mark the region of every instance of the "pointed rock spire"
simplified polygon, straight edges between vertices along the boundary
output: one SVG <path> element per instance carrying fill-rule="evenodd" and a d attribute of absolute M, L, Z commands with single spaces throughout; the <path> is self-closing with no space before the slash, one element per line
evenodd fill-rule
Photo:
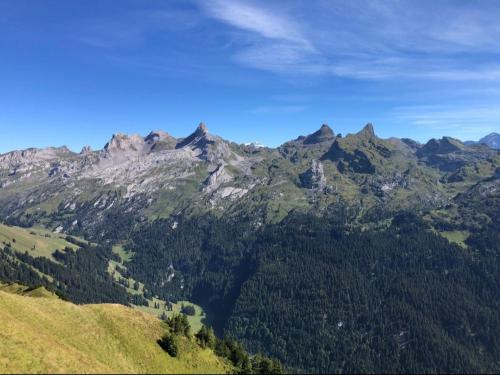
<path fill-rule="evenodd" d="M 365 125 L 365 126 L 358 134 L 358 135 L 362 135 L 367 137 L 370 138 L 375 136 L 374 128 L 371 122 Z"/>
<path fill-rule="evenodd" d="M 180 148 L 184 147 L 188 145 L 197 146 L 201 146 L 202 143 L 205 144 L 207 140 L 212 140 L 210 135 L 209 135 L 207 126 L 202 122 L 201 122 L 193 133 L 179 142 L 175 148 Z"/>
<path fill-rule="evenodd" d="M 200 122 L 196 130 L 196 133 L 200 134 L 204 134 L 204 135 L 208 134 L 208 129 L 204 122 Z"/>
<path fill-rule="evenodd" d="M 85 155 L 91 153 L 92 151 L 91 146 L 87 145 L 83 147 L 80 152 L 81 155 Z"/>

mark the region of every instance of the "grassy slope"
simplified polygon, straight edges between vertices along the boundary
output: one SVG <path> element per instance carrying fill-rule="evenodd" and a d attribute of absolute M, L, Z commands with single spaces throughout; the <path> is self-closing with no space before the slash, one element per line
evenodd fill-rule
<path fill-rule="evenodd" d="M 40 257 L 44 257 L 53 260 L 52 253 L 57 249 L 62 250 L 66 247 L 77 249 L 77 246 L 65 240 L 65 235 L 54 233 L 46 229 L 40 228 L 24 228 L 0 224 L 0 244 L 5 243 L 5 244 L 10 243 L 13 249 L 20 252 L 28 252 L 31 256 Z M 16 242 L 12 242 L 14 238 Z"/>
<path fill-rule="evenodd" d="M 457 244 L 462 247 L 466 248 L 467 246 L 465 242 L 470 235 L 470 232 L 466 231 L 442 231 L 438 233 L 450 241 L 450 242 Z"/>
<path fill-rule="evenodd" d="M 206 317 L 204 310 L 200 306 L 188 301 L 180 301 L 172 305 L 172 311 L 167 311 L 165 308 L 165 301 L 154 298 L 152 300 L 148 300 L 149 304 L 149 307 L 143 306 L 138 306 L 134 305 L 133 307 L 138 310 L 151 315 L 159 317 L 164 313 L 168 318 L 175 314 L 179 314 L 181 311 L 183 303 L 186 306 L 193 306 L 196 312 L 194 316 L 187 315 L 187 318 L 192 329 L 193 334 L 194 333 L 198 332 L 201 328 Z M 153 308 L 154 303 L 158 303 L 160 307 L 157 309 Z"/>
<path fill-rule="evenodd" d="M 124 306 L 107 304 L 78 306 L 55 298 L 44 298 L 46 293 L 30 291 L 43 298 L 28 297 L 18 288 L 1 287 L 0 292 L 0 372 L 83 373 L 218 373 L 231 371 L 231 368 L 211 351 L 201 349 L 191 340 L 182 338 L 179 358 L 172 358 L 159 347 L 156 342 L 165 330 L 162 322 L 154 317 Z"/>

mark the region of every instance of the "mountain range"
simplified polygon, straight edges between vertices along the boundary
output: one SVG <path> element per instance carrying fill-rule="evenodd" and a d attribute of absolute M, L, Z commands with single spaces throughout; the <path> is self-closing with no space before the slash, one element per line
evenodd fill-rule
<path fill-rule="evenodd" d="M 199 215 L 209 212 L 219 215 L 235 215 L 242 212 L 253 214 L 255 224 L 280 221 L 292 210 L 320 212 L 341 201 L 356 211 L 354 219 L 359 221 L 373 210 L 382 209 L 389 213 L 402 209 L 442 207 L 451 204 L 456 196 L 498 174 L 499 152 L 481 144 L 466 145 L 454 138 L 433 139 L 423 145 L 409 139 L 382 139 L 377 137 L 371 124 L 366 125 L 360 132 L 343 137 L 335 134 L 328 125 L 324 125 L 316 132 L 285 143 L 277 148 L 234 144 L 210 133 L 203 123 L 190 136 L 178 139 L 162 131 L 154 131 L 146 136 L 115 134 L 101 150 L 94 151 L 87 147 L 77 154 L 64 147 L 15 151 L 0 155 L 0 214 L 4 219 L 17 224 L 41 223 L 59 231 L 77 234 L 90 231 L 96 232 L 110 226 L 103 225 L 112 212 L 126 213 L 140 221 L 183 215 Z"/>
<path fill-rule="evenodd" d="M 0 156 L 0 280 L 47 288 L 62 298 L 77 304 L 120 303 L 160 317 L 183 309 L 184 304 L 196 306 L 194 323 L 212 326 L 219 336 L 233 336 L 253 354 L 262 353 L 281 360 L 288 372 L 374 372 L 379 373 L 500 372 L 500 231 L 500 150 L 482 143 L 464 143 L 448 136 L 422 144 L 407 138 L 380 139 L 371 123 L 356 133 L 342 136 L 324 123 L 317 131 L 272 148 L 257 144 L 236 144 L 210 133 L 202 123 L 186 138 L 176 138 L 163 131 L 151 131 L 147 136 L 114 134 L 100 151 L 84 147 L 78 154 L 65 147 L 13 151 Z M 216 354 L 229 359 L 237 368 L 246 368 L 237 355 L 239 345 L 231 343 L 215 349 Z"/>

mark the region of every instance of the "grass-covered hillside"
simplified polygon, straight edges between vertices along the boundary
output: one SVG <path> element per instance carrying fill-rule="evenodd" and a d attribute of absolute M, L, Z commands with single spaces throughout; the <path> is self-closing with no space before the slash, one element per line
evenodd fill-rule
<path fill-rule="evenodd" d="M 9 244 L 14 250 L 21 252 L 27 252 L 34 257 L 45 257 L 52 260 L 54 259 L 52 254 L 56 249 L 61 250 L 66 248 L 77 249 L 78 246 L 65 240 L 66 236 L 67 235 L 55 233 L 45 228 L 25 228 L 5 225 L 0 223 L 0 244 L 5 245 Z"/>
<path fill-rule="evenodd" d="M 167 329 L 165 323 L 154 317 L 136 310 L 118 304 L 76 305 L 60 300 L 42 288 L 27 288 L 16 285 L 0 284 L 0 373 L 7 373 L 158 373 L 226 373 L 232 371 L 232 367 L 210 349 L 202 349 L 196 342 L 194 338 L 178 337 L 179 353 L 178 357 L 171 357 L 157 343 Z"/>

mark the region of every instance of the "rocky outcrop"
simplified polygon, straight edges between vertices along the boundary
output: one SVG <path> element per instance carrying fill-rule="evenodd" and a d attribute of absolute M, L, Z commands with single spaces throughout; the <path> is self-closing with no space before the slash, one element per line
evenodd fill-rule
<path fill-rule="evenodd" d="M 92 151 L 91 146 L 87 145 L 83 147 L 80 152 L 80 155 L 87 155 L 93 152 Z"/>
<path fill-rule="evenodd" d="M 310 168 L 305 172 L 300 175 L 300 179 L 302 187 L 318 191 L 323 191 L 326 187 L 326 178 L 324 172 L 324 167 L 321 162 L 316 160 L 312 160 Z"/>
<path fill-rule="evenodd" d="M 8 175 L 13 176 L 20 174 L 33 173 L 33 172 L 50 168 L 53 162 L 58 160 L 67 158 L 75 155 L 67 147 L 63 146 L 58 148 L 54 147 L 43 148 L 43 149 L 32 148 L 24 150 L 18 150 L 7 153 L 0 156 L 0 172 L 4 170 L 3 175 L 7 171 Z"/>
<path fill-rule="evenodd" d="M 111 139 L 104 147 L 104 152 L 106 157 L 123 157 L 134 156 L 137 154 L 143 154 L 148 152 L 150 148 L 143 138 L 139 135 L 135 134 L 129 136 L 122 133 L 118 133 L 113 135 Z"/>
<path fill-rule="evenodd" d="M 178 140 L 166 132 L 159 130 L 155 131 L 151 131 L 143 140 L 150 146 L 150 151 L 170 150 L 175 149 L 176 143 L 177 145 Z"/>
<path fill-rule="evenodd" d="M 375 135 L 374 128 L 372 123 L 368 123 L 361 131 L 356 134 L 358 137 L 362 137 L 366 139 L 370 139 L 374 137 L 375 137 Z"/>
<path fill-rule="evenodd" d="M 426 143 L 423 147 L 419 149 L 417 155 L 420 157 L 436 154 L 447 154 L 458 151 L 462 149 L 462 145 L 460 141 L 447 137 L 443 137 L 441 140 L 432 139 Z"/>
<path fill-rule="evenodd" d="M 232 179 L 225 169 L 224 164 L 220 164 L 208 177 L 205 182 L 204 192 L 211 192 L 215 190 L 225 183 L 228 182 Z"/>

